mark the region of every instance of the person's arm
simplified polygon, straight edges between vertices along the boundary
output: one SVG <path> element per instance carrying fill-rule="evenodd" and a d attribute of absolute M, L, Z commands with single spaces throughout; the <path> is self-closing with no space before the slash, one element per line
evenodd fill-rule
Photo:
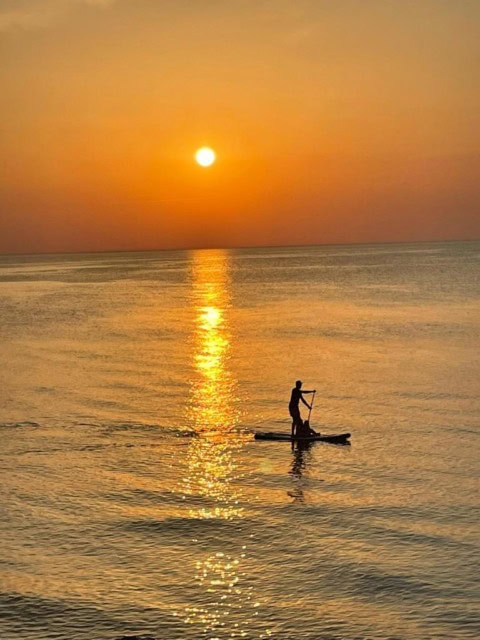
<path fill-rule="evenodd" d="M 311 394 L 316 393 L 316 390 L 302 390 L 301 393 L 306 394 Z"/>
<path fill-rule="evenodd" d="M 303 397 L 304 396 L 300 396 L 301 401 L 306 405 L 308 409 L 311 409 L 311 407 L 306 401 Z M 304 391 L 303 393 L 305 393 Z"/>

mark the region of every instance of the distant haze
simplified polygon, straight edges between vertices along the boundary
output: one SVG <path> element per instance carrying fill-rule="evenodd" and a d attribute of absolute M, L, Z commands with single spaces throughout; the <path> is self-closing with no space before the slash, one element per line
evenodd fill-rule
<path fill-rule="evenodd" d="M 0 13 L 1 134 L 0 139 L 0 252 L 67 251 L 455 239 L 480 238 L 480 126 L 479 39 L 480 2 L 471 0 L 239 0 L 234 2 L 169 0 L 1 0 Z M 205 144 L 217 152 L 217 163 L 208 169 L 197 166 L 193 153 Z"/>

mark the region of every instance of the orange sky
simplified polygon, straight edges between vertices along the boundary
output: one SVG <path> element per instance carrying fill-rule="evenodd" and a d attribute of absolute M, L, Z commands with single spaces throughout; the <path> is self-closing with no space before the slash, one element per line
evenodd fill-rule
<path fill-rule="evenodd" d="M 0 7 L 0 73 L 2 78 L 0 156 L 0 252 L 67 251 L 390 241 L 480 237 L 480 92 L 478 80 L 480 3 L 475 0 L 194 0 L 2 0 Z M 206 144 L 216 149 L 219 161 L 207 170 L 192 161 L 196 148 Z"/>

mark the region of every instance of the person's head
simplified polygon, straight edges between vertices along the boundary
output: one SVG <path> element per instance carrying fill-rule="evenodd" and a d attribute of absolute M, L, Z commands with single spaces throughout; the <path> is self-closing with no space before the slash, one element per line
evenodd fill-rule
<path fill-rule="evenodd" d="M 299 389 L 302 387 L 302 382 L 301 380 L 297 380 L 295 384 L 296 388 Z"/>

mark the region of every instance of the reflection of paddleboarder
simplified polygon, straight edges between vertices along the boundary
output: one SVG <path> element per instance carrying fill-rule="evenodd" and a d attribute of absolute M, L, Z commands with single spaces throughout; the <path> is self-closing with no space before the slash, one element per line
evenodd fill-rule
<path fill-rule="evenodd" d="M 303 394 L 310 394 L 315 393 L 315 390 L 302 390 L 302 381 L 297 379 L 295 386 L 292 390 L 289 405 L 289 412 L 292 419 L 292 439 L 295 434 L 295 430 L 298 425 L 303 424 L 301 418 L 299 406 L 299 401 L 303 402 L 308 409 L 311 410 L 311 405 L 308 404 L 303 397 Z"/>
<path fill-rule="evenodd" d="M 304 502 L 305 499 L 302 478 L 303 473 L 306 468 L 310 455 L 310 450 L 313 445 L 313 442 L 297 442 L 296 446 L 292 440 L 292 465 L 289 473 L 293 478 L 295 482 L 291 491 L 286 492 L 296 502 Z"/>

